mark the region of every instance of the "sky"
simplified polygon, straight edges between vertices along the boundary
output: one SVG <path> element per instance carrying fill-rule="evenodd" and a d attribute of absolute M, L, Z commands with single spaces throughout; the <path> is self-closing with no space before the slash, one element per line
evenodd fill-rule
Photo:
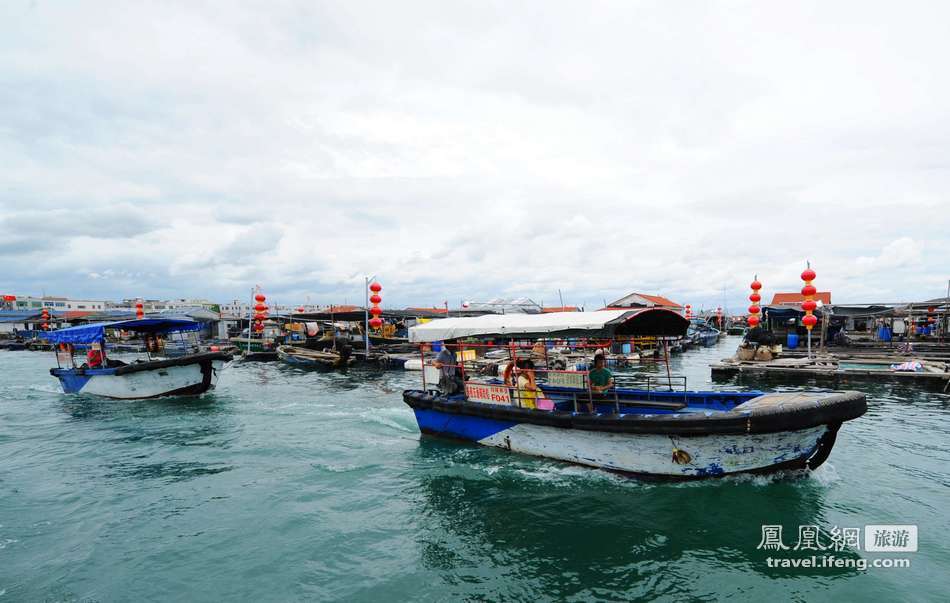
<path fill-rule="evenodd" d="M 631 291 L 666 295 L 680 303 L 742 311 L 753 275 L 763 282 L 763 298 L 802 287 L 798 275 L 809 260 L 818 275 L 815 285 L 841 303 L 910 301 L 945 296 L 950 268 L 950 78 L 946 77 L 950 4 L 933 2 L 437 2 L 59 2 L 7 0 L 0 4 L 0 292 L 95 298 L 246 298 L 255 284 L 280 303 L 361 302 L 365 275 L 381 281 L 384 308 L 525 296 L 548 305 L 569 304 L 594 309 Z"/>

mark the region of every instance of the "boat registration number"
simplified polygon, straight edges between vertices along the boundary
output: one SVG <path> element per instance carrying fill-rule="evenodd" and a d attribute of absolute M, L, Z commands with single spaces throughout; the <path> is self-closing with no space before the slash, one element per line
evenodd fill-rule
<path fill-rule="evenodd" d="M 506 386 L 500 386 L 471 383 L 467 383 L 465 387 L 466 398 L 471 401 L 495 404 L 511 405 L 511 398 L 509 390 Z"/>

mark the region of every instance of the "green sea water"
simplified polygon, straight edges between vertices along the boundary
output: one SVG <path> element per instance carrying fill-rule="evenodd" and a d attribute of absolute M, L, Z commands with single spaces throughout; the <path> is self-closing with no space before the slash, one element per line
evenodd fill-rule
<path fill-rule="evenodd" d="M 950 396 L 893 385 L 853 384 L 869 393 L 869 414 L 844 426 L 828 463 L 812 474 L 730 478 L 682 484 L 641 482 L 590 469 L 420 435 L 400 390 L 418 385 L 419 373 L 391 372 L 317 373 L 264 363 L 233 364 L 224 372 L 216 392 L 200 398 L 121 402 L 63 395 L 48 373 L 52 354 L 0 351 L 0 601 L 299 601 L 438 601 L 735 600 L 946 601 L 950 563 Z M 808 557 L 813 551 L 761 551 L 762 525 L 782 525 L 785 545 L 795 546 L 801 525 L 818 525 L 823 537 L 835 527 L 862 527 L 871 524 L 917 524 L 920 550 L 901 554 L 845 550 L 834 555 L 850 560 L 910 559 L 910 568 L 771 568 L 766 557 Z M 673 372 L 688 375 L 693 389 L 711 388 L 708 364 L 734 351 L 736 338 L 673 358 Z M 643 372 L 661 372 L 662 366 L 644 365 Z"/>

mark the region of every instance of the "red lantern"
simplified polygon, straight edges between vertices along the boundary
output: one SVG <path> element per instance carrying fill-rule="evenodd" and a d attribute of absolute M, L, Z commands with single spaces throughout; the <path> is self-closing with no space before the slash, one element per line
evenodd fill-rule
<path fill-rule="evenodd" d="M 259 303 L 254 306 L 255 311 L 260 312 L 264 312 L 268 310 L 268 306 L 262 303 Z"/>
<path fill-rule="evenodd" d="M 810 268 L 810 264 L 808 264 L 805 270 L 800 274 L 805 284 L 801 291 L 804 298 L 801 307 L 805 311 L 805 315 L 802 320 L 802 323 L 809 332 L 809 338 L 811 329 L 818 323 L 817 317 L 812 312 L 817 308 L 817 304 L 813 298 L 817 294 L 817 289 L 813 286 L 812 282 L 816 277 L 815 271 Z"/>
<path fill-rule="evenodd" d="M 258 302 L 264 303 L 263 302 L 267 300 L 266 299 L 266 298 L 263 294 L 259 293 L 257 294 L 256 294 L 254 299 Z"/>
<path fill-rule="evenodd" d="M 303 313 L 305 312 L 305 308 L 303 307 L 299 307 L 296 309 L 297 313 Z"/>
<path fill-rule="evenodd" d="M 41 324 L 43 330 L 48 330 L 49 328 L 49 324 L 44 322 L 42 325 Z"/>
<path fill-rule="evenodd" d="M 266 315 L 262 313 L 257 313 L 253 316 L 254 320 L 260 322 L 266 319 Z"/>
<path fill-rule="evenodd" d="M 374 293 L 368 298 L 372 305 L 368 312 L 374 317 L 368 323 L 371 328 L 379 330 L 384 323 L 380 317 L 382 310 L 379 306 L 382 300 L 382 299 L 379 293 L 383 287 L 377 282 L 373 282 L 368 288 Z"/>
<path fill-rule="evenodd" d="M 15 299 L 17 299 L 15 295 L 4 295 L 3 297 L 3 301 L 8 302 L 12 302 L 17 300 Z"/>
<path fill-rule="evenodd" d="M 756 276 L 750 286 L 753 292 L 749 295 L 749 299 L 752 303 L 748 309 L 750 315 L 747 320 L 748 325 L 753 328 L 759 325 L 760 321 L 759 315 L 760 311 L 759 303 L 761 299 L 759 291 L 762 287 Z"/>

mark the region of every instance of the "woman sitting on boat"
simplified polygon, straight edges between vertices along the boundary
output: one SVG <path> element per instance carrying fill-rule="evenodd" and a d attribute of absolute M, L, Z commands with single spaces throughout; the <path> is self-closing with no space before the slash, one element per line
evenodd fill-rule
<path fill-rule="evenodd" d="M 522 407 L 533 409 L 537 408 L 536 401 L 540 396 L 540 389 L 536 384 L 534 363 L 530 360 L 525 360 L 520 365 L 521 372 L 518 377 L 517 381 L 519 402 Z"/>

